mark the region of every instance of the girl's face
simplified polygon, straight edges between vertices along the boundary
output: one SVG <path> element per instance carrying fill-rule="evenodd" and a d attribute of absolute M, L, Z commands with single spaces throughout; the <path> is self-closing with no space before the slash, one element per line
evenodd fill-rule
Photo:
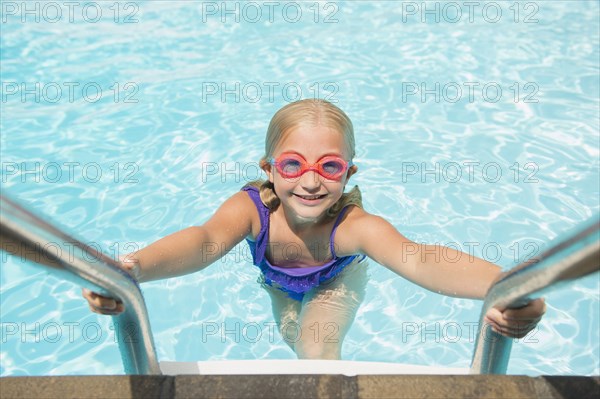
<path fill-rule="evenodd" d="M 327 179 L 315 170 L 309 170 L 298 177 L 285 179 L 273 165 L 266 165 L 265 170 L 269 179 L 274 184 L 275 190 L 287 215 L 289 211 L 300 222 L 317 222 L 325 216 L 327 210 L 341 198 L 346 184 L 351 175 L 357 171 L 357 166 L 352 166 L 337 180 Z M 294 153 L 305 159 L 308 165 L 314 165 L 325 156 L 334 155 L 347 162 L 350 161 L 350 155 L 342 133 L 329 127 L 319 126 L 301 125 L 288 132 L 275 148 L 272 157 L 276 159 L 283 153 Z"/>

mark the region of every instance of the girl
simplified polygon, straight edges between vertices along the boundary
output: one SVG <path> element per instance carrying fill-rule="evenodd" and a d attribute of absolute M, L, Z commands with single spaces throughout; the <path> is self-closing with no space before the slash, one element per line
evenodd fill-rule
<path fill-rule="evenodd" d="M 277 112 L 271 120 L 266 137 L 265 153 L 259 164 L 269 179 L 251 183 L 225 201 L 212 217 L 202 226 L 188 228 L 164 238 L 129 256 L 121 264 L 140 282 L 168 278 L 198 271 L 213 263 L 245 238 L 249 243 L 254 263 L 261 271 L 259 280 L 270 296 L 274 318 L 284 339 L 300 359 L 340 359 L 343 340 L 364 297 L 367 280 L 367 257 L 415 283 L 434 292 L 457 297 L 482 299 L 491 285 L 501 276 L 500 268 L 486 261 L 446 247 L 416 244 L 405 237 L 383 218 L 370 214 L 362 209 L 361 195 L 357 186 L 345 194 L 346 183 L 358 171 L 352 160 L 355 154 L 355 143 L 352 123 L 344 112 L 327 101 L 310 99 L 288 104 Z M 489 310 L 485 319 L 495 331 L 510 337 L 523 337 L 536 325 L 545 311 L 545 302 L 540 298 L 519 309 Z M 84 296 L 94 312 L 112 315 L 123 312 L 123 304 L 84 289 Z M 298 334 L 297 329 L 286 328 L 291 322 L 301 329 L 323 329 L 328 339 L 314 340 L 315 334 Z M 227 251 L 204 251 L 216 244 Z"/>

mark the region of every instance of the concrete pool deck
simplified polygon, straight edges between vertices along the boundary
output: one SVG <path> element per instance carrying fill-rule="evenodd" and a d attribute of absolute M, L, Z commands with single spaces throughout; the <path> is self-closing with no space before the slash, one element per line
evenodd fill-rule
<path fill-rule="evenodd" d="M 600 377 L 566 376 L 542 376 L 536 377 L 496 375 L 376 375 L 345 376 L 341 375 L 281 375 L 190 375 L 168 376 L 65 376 L 43 377 L 0 377 L 0 397 L 7 398 L 199 398 L 273 398 L 281 399 L 310 398 L 378 399 L 391 398 L 455 398 L 459 397 L 482 398 L 600 398 Z"/>

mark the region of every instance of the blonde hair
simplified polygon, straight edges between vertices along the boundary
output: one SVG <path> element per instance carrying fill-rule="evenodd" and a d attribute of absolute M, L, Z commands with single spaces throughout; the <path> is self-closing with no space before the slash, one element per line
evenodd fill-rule
<path fill-rule="evenodd" d="M 355 155 L 355 142 L 353 126 L 348 116 L 339 108 L 326 100 L 318 99 L 306 99 L 287 104 L 275 113 L 269 125 L 265 142 L 265 153 L 260 162 L 261 168 L 265 165 L 276 147 L 289 131 L 301 125 L 319 125 L 328 127 L 343 134 L 351 160 Z M 249 183 L 245 186 L 253 186 L 259 188 L 261 201 L 271 210 L 276 209 L 281 203 L 274 190 L 274 185 L 269 181 L 257 180 Z M 327 215 L 331 217 L 336 216 L 346 205 L 355 205 L 362 208 L 362 196 L 359 188 L 355 185 L 348 193 L 344 193 L 340 199 L 327 211 Z"/>

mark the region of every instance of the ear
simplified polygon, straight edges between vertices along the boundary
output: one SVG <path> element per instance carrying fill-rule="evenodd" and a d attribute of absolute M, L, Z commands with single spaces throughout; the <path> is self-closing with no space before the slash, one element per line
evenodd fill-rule
<path fill-rule="evenodd" d="M 274 183 L 274 179 L 273 174 L 272 165 L 265 160 L 266 159 L 261 159 L 259 163 L 260 168 L 266 173 L 268 180 L 272 183 Z"/>
<path fill-rule="evenodd" d="M 352 165 L 348 170 L 347 175 L 347 180 L 349 180 L 351 176 L 358 172 L 358 167 L 356 165 Z"/>

